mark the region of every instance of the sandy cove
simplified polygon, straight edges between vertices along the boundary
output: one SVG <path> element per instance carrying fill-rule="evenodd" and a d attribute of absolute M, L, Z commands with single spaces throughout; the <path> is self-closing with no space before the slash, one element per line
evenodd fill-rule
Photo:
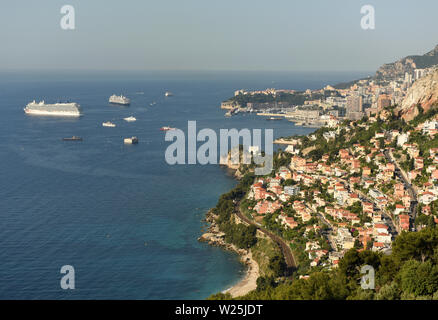
<path fill-rule="evenodd" d="M 233 251 L 240 255 L 241 259 L 241 262 L 247 266 L 247 272 L 245 277 L 239 282 L 230 288 L 222 292 L 224 293 L 230 293 L 233 298 L 235 297 L 242 296 L 257 288 L 257 280 L 260 275 L 259 271 L 259 267 L 256 261 L 252 258 L 252 254 L 250 250 L 239 249 L 234 245 L 224 241 L 225 234 L 221 232 L 215 222 L 215 217 L 210 210 L 206 216 L 205 221 L 210 223 L 207 232 L 197 239 L 202 242 L 206 242 L 210 245 L 222 247 L 227 250 Z"/>
<path fill-rule="evenodd" d="M 252 254 L 253 253 L 249 252 L 241 257 L 242 262 L 246 264 L 248 267 L 247 273 L 244 279 L 243 279 L 238 283 L 232 287 L 222 292 L 224 293 L 230 293 L 233 298 L 237 297 L 242 296 L 257 288 L 257 280 L 260 275 L 259 271 L 259 267 L 256 261 L 252 259 Z"/>

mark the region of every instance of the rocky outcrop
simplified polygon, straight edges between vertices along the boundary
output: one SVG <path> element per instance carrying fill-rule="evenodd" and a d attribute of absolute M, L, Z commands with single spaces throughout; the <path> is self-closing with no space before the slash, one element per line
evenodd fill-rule
<path fill-rule="evenodd" d="M 425 113 L 438 103 L 438 69 L 435 69 L 432 73 L 416 81 L 413 85 L 408 91 L 406 96 L 404 100 L 402 101 L 401 106 L 396 109 L 401 117 L 407 121 L 414 119 L 419 113 L 418 104 L 424 109 Z"/>
<path fill-rule="evenodd" d="M 211 225 L 207 228 L 207 232 L 203 233 L 198 239 L 198 241 L 208 243 L 209 245 L 221 247 L 227 250 L 233 251 L 237 253 L 242 256 L 248 254 L 247 250 L 237 248 L 236 246 L 225 241 L 225 233 L 221 232 L 216 222 L 217 216 L 210 210 L 206 215 L 205 221 Z"/>
<path fill-rule="evenodd" d="M 240 180 L 242 179 L 244 175 L 248 170 L 248 169 L 247 165 L 243 164 L 243 152 L 239 150 L 239 163 L 233 163 L 232 158 L 231 160 L 231 155 L 233 151 L 229 151 L 226 157 L 221 155 L 220 160 L 220 165 L 224 166 L 225 167 L 229 170 L 229 174 L 233 176 L 235 179 Z M 251 172 L 255 169 L 249 169 Z M 234 151 L 237 149 L 233 149 Z"/>

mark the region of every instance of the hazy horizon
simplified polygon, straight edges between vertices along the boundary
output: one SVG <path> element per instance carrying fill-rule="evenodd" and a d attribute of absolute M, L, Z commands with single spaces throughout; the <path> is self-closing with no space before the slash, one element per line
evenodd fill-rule
<path fill-rule="evenodd" d="M 0 40 L 3 45 L 0 54 L 0 71 L 46 70 L 121 71 L 168 71 L 313 72 L 373 72 L 380 66 L 408 55 L 423 54 L 434 48 L 438 41 L 434 32 L 438 27 L 438 22 L 434 16 L 438 8 L 438 2 L 430 0 L 423 1 L 421 6 L 406 0 L 366 1 L 341 0 L 334 2 L 319 0 L 297 2 L 281 0 L 267 2 L 254 0 L 207 2 L 199 0 L 176 1 L 166 0 L 160 2 L 133 0 L 128 3 L 98 0 L 93 1 L 73 0 L 66 2 L 51 0 L 41 2 L 19 0 L 0 4 L 0 20 L 4 26 L 0 30 Z M 359 24 L 363 15 L 360 11 L 363 5 L 373 5 L 375 9 L 376 25 L 375 30 L 363 30 Z M 73 5 L 75 12 L 75 30 L 62 30 L 60 26 L 62 5 Z M 423 21 L 415 24 L 410 21 Z"/>

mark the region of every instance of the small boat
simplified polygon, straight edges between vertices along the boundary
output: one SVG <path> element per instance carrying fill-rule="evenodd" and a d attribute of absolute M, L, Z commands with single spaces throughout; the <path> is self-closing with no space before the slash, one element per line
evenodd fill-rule
<path fill-rule="evenodd" d="M 117 126 L 113 123 L 109 121 L 105 122 L 103 122 L 102 125 L 104 127 L 115 127 Z"/>
<path fill-rule="evenodd" d="M 163 131 L 176 130 L 176 128 L 165 126 L 163 127 L 161 127 L 160 130 Z"/>
<path fill-rule="evenodd" d="M 156 104 L 155 100 L 154 102 L 151 102 L 150 105 L 151 106 L 157 105 Z"/>
<path fill-rule="evenodd" d="M 275 117 L 272 117 L 265 119 L 269 121 L 278 120 L 282 120 L 282 118 Z"/>
<path fill-rule="evenodd" d="M 174 96 L 172 95 L 174 94 L 168 91 L 166 91 L 165 94 L 166 97 Z"/>
<path fill-rule="evenodd" d="M 64 141 L 80 141 L 84 140 L 80 137 L 76 136 L 71 136 L 73 137 L 68 137 L 61 139 Z"/>
<path fill-rule="evenodd" d="M 125 144 L 138 144 L 138 138 L 134 136 L 130 138 L 125 138 L 124 141 Z"/>
<path fill-rule="evenodd" d="M 128 122 L 132 122 L 137 120 L 135 117 L 131 116 L 123 119 Z"/>

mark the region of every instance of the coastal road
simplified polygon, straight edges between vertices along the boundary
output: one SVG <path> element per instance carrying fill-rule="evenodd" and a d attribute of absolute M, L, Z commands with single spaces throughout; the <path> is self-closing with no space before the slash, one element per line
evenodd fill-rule
<path fill-rule="evenodd" d="M 289 245 L 280 237 L 274 234 L 261 226 L 255 222 L 249 219 L 241 212 L 239 202 L 236 206 L 235 213 L 240 219 L 248 224 L 255 226 L 256 228 L 269 237 L 276 243 L 278 244 L 281 250 L 286 262 L 287 268 L 287 275 L 291 275 L 294 270 L 296 269 L 297 265 L 291 249 Z"/>
<path fill-rule="evenodd" d="M 384 154 L 387 160 L 395 165 L 396 169 L 396 174 L 403 182 L 410 195 L 411 199 L 410 216 L 412 220 L 412 231 L 416 231 L 415 225 L 415 221 L 417 217 L 417 213 L 418 197 L 417 193 L 408 179 L 406 173 L 400 166 L 397 161 L 394 157 L 391 150 L 390 151 L 386 150 L 385 150 Z"/>

